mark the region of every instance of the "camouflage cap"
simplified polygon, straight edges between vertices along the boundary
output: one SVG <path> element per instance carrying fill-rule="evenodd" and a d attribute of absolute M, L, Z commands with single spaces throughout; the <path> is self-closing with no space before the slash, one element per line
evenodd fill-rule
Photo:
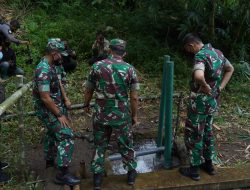
<path fill-rule="evenodd" d="M 47 40 L 49 41 L 48 42 L 46 48 L 49 50 L 55 50 L 61 53 L 62 55 L 67 56 L 68 54 L 65 50 L 64 42 L 60 40 L 62 39 L 58 38 L 51 38 Z"/>
<path fill-rule="evenodd" d="M 115 48 L 122 50 L 125 50 L 126 46 L 126 41 L 125 41 L 121 39 L 112 39 L 110 42 L 110 48 L 114 47 Z"/>

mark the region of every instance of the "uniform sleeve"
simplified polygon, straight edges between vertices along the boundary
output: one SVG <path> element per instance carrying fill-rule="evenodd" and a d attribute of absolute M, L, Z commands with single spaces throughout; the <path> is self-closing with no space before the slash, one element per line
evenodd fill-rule
<path fill-rule="evenodd" d="M 223 66 L 223 70 L 227 70 L 225 69 L 229 68 L 233 67 L 229 60 L 226 58 L 225 58 Z"/>
<path fill-rule="evenodd" d="M 139 81 L 135 70 L 133 67 L 130 69 L 131 76 L 130 85 L 130 91 L 135 91 L 140 89 L 139 85 Z"/>
<path fill-rule="evenodd" d="M 96 86 L 96 78 L 97 74 L 96 76 L 96 71 L 93 66 L 95 65 L 93 65 L 88 77 L 86 84 L 86 87 L 90 89 L 93 89 L 94 90 Z"/>
<path fill-rule="evenodd" d="M 37 69 L 36 70 L 36 79 L 39 92 L 49 92 L 50 90 L 50 81 L 49 72 L 49 68 L 45 66 L 43 66 Z"/>
<path fill-rule="evenodd" d="M 230 65 L 231 65 L 231 64 L 227 58 L 225 58 L 225 62 L 224 66 L 227 67 Z"/>
<path fill-rule="evenodd" d="M 66 86 L 67 82 L 66 73 L 62 65 L 62 69 L 61 80 L 63 85 Z"/>
<path fill-rule="evenodd" d="M 12 32 L 9 27 L 8 25 L 2 25 L 0 30 L 1 30 L 4 35 L 8 41 L 9 40 L 11 42 L 12 42 L 18 45 L 20 44 L 20 41 L 13 36 Z"/>
<path fill-rule="evenodd" d="M 195 56 L 193 66 L 193 72 L 196 70 L 201 70 L 205 71 L 205 67 L 206 57 L 204 55 L 200 54 L 199 54 Z"/>

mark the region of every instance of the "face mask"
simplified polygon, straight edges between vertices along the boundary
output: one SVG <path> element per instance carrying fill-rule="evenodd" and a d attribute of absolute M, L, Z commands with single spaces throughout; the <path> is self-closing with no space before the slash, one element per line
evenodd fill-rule
<path fill-rule="evenodd" d="M 54 65 L 58 66 L 62 65 L 62 60 L 60 59 L 61 60 L 54 61 Z"/>
<path fill-rule="evenodd" d="M 4 53 L 0 52 L 0 61 L 3 57 L 3 54 Z"/>
<path fill-rule="evenodd" d="M 62 60 L 60 56 L 59 58 L 58 55 L 54 54 L 53 57 L 53 64 L 57 66 L 61 65 L 62 64 Z M 56 61 L 55 59 L 56 57 Z"/>

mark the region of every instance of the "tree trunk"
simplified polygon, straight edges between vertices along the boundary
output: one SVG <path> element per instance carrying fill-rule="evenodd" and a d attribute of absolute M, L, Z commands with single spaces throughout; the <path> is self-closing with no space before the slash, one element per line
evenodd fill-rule
<path fill-rule="evenodd" d="M 215 34 L 215 22 L 216 6 L 216 0 L 211 0 L 210 3 L 211 9 L 209 23 L 209 31 L 208 31 L 209 33 L 211 42 L 214 42 Z"/>

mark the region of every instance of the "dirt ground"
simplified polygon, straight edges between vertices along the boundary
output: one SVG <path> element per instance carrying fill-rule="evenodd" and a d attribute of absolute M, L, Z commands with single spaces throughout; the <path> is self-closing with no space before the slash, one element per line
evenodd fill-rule
<path fill-rule="evenodd" d="M 235 166 L 249 162 L 249 157 L 245 151 L 247 147 L 250 143 L 249 140 L 242 140 L 238 138 L 236 134 L 239 134 L 241 129 L 236 125 L 229 121 L 225 126 L 219 126 L 215 123 L 214 131 L 216 139 L 217 149 L 218 163 L 217 167 L 222 167 Z M 134 137 L 136 140 L 144 138 L 149 139 L 156 139 L 157 134 L 157 130 L 159 122 L 159 100 L 153 100 L 151 101 L 146 101 L 140 102 L 139 107 L 139 120 L 140 124 L 133 129 L 134 133 Z M 70 167 L 71 171 L 74 173 L 79 170 L 81 161 L 84 161 L 86 166 L 87 176 L 90 177 L 91 175 L 89 167 L 93 152 L 93 144 L 77 139 L 75 143 L 75 149 L 72 163 Z M 43 149 L 42 144 L 38 144 L 29 148 L 30 149 L 27 153 L 27 163 L 30 169 L 36 172 L 38 176 L 44 177 L 45 165 L 43 158 Z M 81 131 L 86 133 L 91 134 L 91 116 L 86 114 L 81 110 L 77 110 L 75 111 L 71 111 L 71 117 L 73 122 L 77 129 Z M 177 136 L 182 137 L 183 135 L 182 133 L 184 125 L 186 115 L 185 111 L 185 107 L 181 105 L 180 118 L 179 126 Z M 175 125 L 176 119 L 174 116 L 173 125 Z M 116 140 L 111 138 L 111 143 Z M 175 131 L 175 126 L 174 126 L 172 131 Z"/>

